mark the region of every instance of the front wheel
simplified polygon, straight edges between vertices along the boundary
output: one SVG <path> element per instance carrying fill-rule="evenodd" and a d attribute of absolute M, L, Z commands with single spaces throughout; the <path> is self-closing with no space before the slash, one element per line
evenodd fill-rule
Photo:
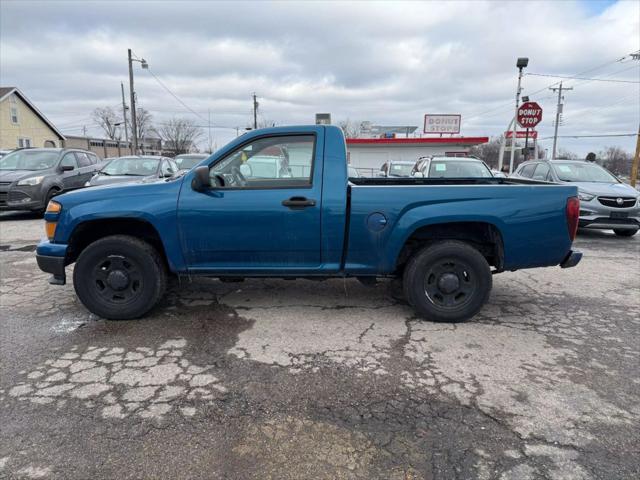
<path fill-rule="evenodd" d="M 481 253 L 469 245 L 459 241 L 441 241 L 421 250 L 410 259 L 404 273 L 403 284 L 405 296 L 420 316 L 436 322 L 461 322 L 475 316 L 488 300 L 492 286 L 492 274 L 488 263 Z"/>
<path fill-rule="evenodd" d="M 88 310 L 101 317 L 116 320 L 137 318 L 145 314 L 158 302 L 166 287 L 166 270 L 163 260 L 154 247 L 136 238 L 124 235 L 112 235 L 98 240 L 86 247 L 81 253 L 76 263 L 73 274 L 74 287 L 77 295 Z"/>
<path fill-rule="evenodd" d="M 615 235 L 625 237 L 629 237 L 634 236 L 637 232 L 639 230 L 625 229 L 614 229 L 614 231 Z"/>

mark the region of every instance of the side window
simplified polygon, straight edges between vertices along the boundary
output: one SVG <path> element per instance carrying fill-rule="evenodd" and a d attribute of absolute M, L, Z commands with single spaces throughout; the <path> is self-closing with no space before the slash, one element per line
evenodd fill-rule
<path fill-rule="evenodd" d="M 92 153 L 87 153 L 87 155 L 89 158 L 92 164 L 96 165 L 99 161 L 98 156 Z"/>
<path fill-rule="evenodd" d="M 541 164 L 538 164 L 533 175 L 533 179 L 543 181 L 547 180 L 547 176 L 549 173 L 549 167 L 548 165 L 544 163 L 539 163 Z"/>
<path fill-rule="evenodd" d="M 78 164 L 80 168 L 85 167 L 91 166 L 92 164 L 89 158 L 85 153 L 81 152 L 75 152 L 76 157 Z"/>
<path fill-rule="evenodd" d="M 531 178 L 535 169 L 537 165 L 538 164 L 532 164 L 526 165 L 520 170 L 520 175 L 527 178 Z"/>
<path fill-rule="evenodd" d="M 265 137 L 257 139 L 243 146 L 218 162 L 211 168 L 210 175 L 214 183 L 220 185 L 223 179 L 225 188 L 268 188 L 291 187 L 309 187 L 312 183 L 312 173 L 315 139 L 313 135 L 292 135 L 288 136 Z"/>
<path fill-rule="evenodd" d="M 63 158 L 60 164 L 60 166 L 72 166 L 74 169 L 77 168 L 77 163 L 75 155 L 72 153 L 67 153 Z"/>

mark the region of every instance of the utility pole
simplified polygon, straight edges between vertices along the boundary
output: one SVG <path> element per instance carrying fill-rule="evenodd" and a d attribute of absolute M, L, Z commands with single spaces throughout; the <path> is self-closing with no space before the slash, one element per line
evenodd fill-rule
<path fill-rule="evenodd" d="M 558 98 L 556 114 L 555 123 L 553 142 L 552 155 L 552 159 L 556 159 L 557 148 L 557 144 L 558 130 L 560 121 L 560 117 L 563 110 L 563 106 L 562 102 L 564 99 L 561 92 L 569 90 L 573 90 L 573 87 L 563 87 L 563 83 L 561 81 L 558 87 L 552 87 L 548 89 L 558 93 Z"/>
<path fill-rule="evenodd" d="M 254 129 L 257 129 L 257 113 L 258 105 L 257 98 L 255 92 L 253 94 L 253 111 L 254 125 Z"/>
<path fill-rule="evenodd" d="M 137 123 L 136 113 L 135 106 L 135 96 L 133 75 L 132 58 L 132 53 L 131 49 L 128 49 L 128 63 L 129 73 L 130 91 L 131 113 L 132 136 L 133 148 L 133 153 L 135 156 L 138 152 Z"/>
<path fill-rule="evenodd" d="M 521 90 L 521 82 L 523 74 L 523 69 L 527 67 L 528 63 L 528 58 L 524 57 L 517 58 L 517 67 L 519 71 L 517 88 L 516 92 L 515 107 L 514 120 L 513 118 L 512 130 L 511 147 L 510 154 L 509 173 L 511 174 L 513 171 L 516 140 L 517 119 L 518 115 L 519 102 Z"/>
<path fill-rule="evenodd" d="M 630 183 L 631 186 L 635 188 L 637 180 L 640 160 L 640 126 L 639 126 L 636 144 L 636 148 L 631 170 Z"/>
<path fill-rule="evenodd" d="M 124 127 L 126 143 L 129 147 L 131 151 L 131 147 L 129 143 L 128 132 L 127 111 L 128 108 L 125 101 L 125 96 L 123 82 L 121 82 L 122 103 L 123 113 Z M 132 150 L 130 154 L 133 154 Z"/>

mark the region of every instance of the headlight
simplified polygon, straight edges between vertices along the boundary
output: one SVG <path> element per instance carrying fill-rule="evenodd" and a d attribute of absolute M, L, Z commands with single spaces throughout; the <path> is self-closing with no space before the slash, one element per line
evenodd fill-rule
<path fill-rule="evenodd" d="M 41 183 L 45 177 L 43 176 L 37 176 L 21 180 L 16 184 L 19 186 L 32 186 L 37 185 Z"/>
<path fill-rule="evenodd" d="M 592 199 L 596 196 L 585 192 L 580 192 L 580 190 L 578 195 L 580 200 L 583 201 L 587 202 L 592 200 Z"/>

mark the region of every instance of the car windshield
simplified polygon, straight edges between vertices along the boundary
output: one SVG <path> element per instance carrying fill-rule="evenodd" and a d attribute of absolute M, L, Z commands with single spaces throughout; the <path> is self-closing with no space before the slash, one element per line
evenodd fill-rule
<path fill-rule="evenodd" d="M 199 163 L 206 157 L 198 156 L 181 156 L 174 159 L 179 169 L 184 170 L 191 169 Z"/>
<path fill-rule="evenodd" d="M 59 152 L 55 151 L 20 150 L 8 154 L 0 159 L 0 170 L 31 170 L 33 171 L 49 169 L 55 166 L 59 157 Z"/>
<path fill-rule="evenodd" d="M 398 177 L 410 176 L 413 168 L 413 164 L 391 163 L 389 171 L 389 176 L 400 176 Z"/>
<path fill-rule="evenodd" d="M 566 162 L 564 163 L 554 162 L 554 167 L 559 179 L 566 182 L 586 182 L 609 183 L 619 183 L 619 181 L 610 173 L 605 169 L 592 163 Z"/>
<path fill-rule="evenodd" d="M 157 173 L 158 165 L 160 160 L 155 158 L 123 157 L 112 160 L 101 171 L 108 175 L 122 175 L 145 176 L 153 175 Z"/>
<path fill-rule="evenodd" d="M 466 160 L 432 160 L 429 167 L 428 178 L 489 178 L 493 176 L 487 166 L 482 161 Z"/>

